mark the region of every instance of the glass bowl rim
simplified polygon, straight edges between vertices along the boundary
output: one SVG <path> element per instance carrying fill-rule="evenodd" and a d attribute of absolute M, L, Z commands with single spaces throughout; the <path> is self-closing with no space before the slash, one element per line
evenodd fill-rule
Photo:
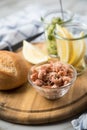
<path fill-rule="evenodd" d="M 32 81 L 30 77 L 32 71 L 30 70 L 34 67 L 36 67 L 43 64 L 43 63 L 38 64 L 31 67 L 28 73 L 28 81 L 32 86 L 33 87 L 37 88 L 41 90 L 49 90 L 53 91 L 54 90 L 58 90 L 59 89 L 60 90 L 69 86 L 73 84 L 77 77 L 77 73 L 75 68 L 70 64 L 62 62 L 60 62 L 66 65 L 69 65 L 73 70 L 73 77 L 71 81 L 65 85 L 62 86 L 57 88 L 45 88 L 35 85 Z M 47 62 L 46 61 L 46 63 L 47 63 Z"/>

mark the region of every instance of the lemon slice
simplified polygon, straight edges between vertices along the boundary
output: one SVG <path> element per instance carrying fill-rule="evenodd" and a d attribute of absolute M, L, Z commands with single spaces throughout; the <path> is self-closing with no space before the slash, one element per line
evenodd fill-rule
<path fill-rule="evenodd" d="M 41 50 L 30 43 L 26 41 L 23 41 L 23 47 L 22 52 L 25 59 L 29 62 L 33 64 L 37 64 L 40 63 L 45 62 L 49 59 L 48 55 L 44 54 Z"/>
<path fill-rule="evenodd" d="M 57 39 L 57 48 L 58 54 L 60 58 L 61 61 L 65 62 L 69 62 L 70 58 L 71 60 L 72 48 L 72 44 L 70 44 L 68 40 L 65 40 L 61 39 L 63 40 L 59 39 L 61 40 Z M 62 37 L 69 38 L 69 37 L 65 31 L 64 31 L 63 27 L 62 27 L 58 25 L 56 26 L 58 31 L 58 35 L 60 35 Z"/>
<path fill-rule="evenodd" d="M 76 52 L 75 47 L 75 43 L 74 45 L 72 40 L 70 41 L 68 41 L 71 46 L 72 46 L 72 50 L 70 55 L 70 59 L 69 59 L 68 63 L 73 64 L 75 61 L 76 57 L 75 52 Z M 63 29 L 67 36 L 67 38 L 72 39 L 73 39 L 73 37 L 71 33 L 65 28 L 63 28 Z"/>
<path fill-rule="evenodd" d="M 69 41 L 69 43 L 72 47 L 72 50 L 70 55 L 70 59 L 68 63 L 73 64 L 71 65 L 75 65 L 79 63 L 84 56 L 85 52 L 86 45 L 84 39 L 79 40 Z M 74 38 L 70 32 L 69 34 L 69 31 L 65 28 L 63 28 L 64 31 L 69 39 L 74 39 Z M 80 36 L 81 38 L 84 34 L 82 31 L 80 34 Z"/>
<path fill-rule="evenodd" d="M 73 57 L 73 53 L 74 53 L 73 49 L 74 49 L 73 45 L 73 41 L 71 40 L 67 40 L 68 42 L 68 46 L 69 44 L 71 51 L 70 49 L 70 54 L 68 64 L 70 62 Z M 66 35 L 66 38 L 71 39 L 72 39 L 72 36 L 70 32 L 69 34 L 69 31 L 65 28 L 63 26 L 63 30 Z"/>
<path fill-rule="evenodd" d="M 73 41 L 73 51 L 71 60 L 69 62 L 70 64 L 75 65 L 79 63 L 82 59 L 84 57 L 86 46 L 84 39 L 80 39 L 82 40 L 77 40 Z M 81 38 L 84 34 L 82 31 L 80 34 L 80 36 Z M 72 38 L 73 38 L 73 37 L 72 36 Z"/>

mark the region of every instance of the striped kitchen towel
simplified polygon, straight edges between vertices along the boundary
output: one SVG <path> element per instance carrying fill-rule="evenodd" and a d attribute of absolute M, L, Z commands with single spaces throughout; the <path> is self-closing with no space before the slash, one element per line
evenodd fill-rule
<path fill-rule="evenodd" d="M 45 12 L 44 7 L 42 11 L 42 6 L 30 6 L 28 7 L 27 7 L 21 11 L 20 11 L 16 13 L 6 17 L 2 19 L 0 19 L 0 49 L 2 49 L 6 47 L 6 46 L 10 46 L 8 47 L 12 46 L 17 43 L 23 40 L 23 39 L 27 39 L 27 38 L 39 33 L 43 31 L 43 25 L 42 27 L 41 17 Z M 44 39 L 43 38 L 42 36 L 41 39 L 38 40 Z"/>

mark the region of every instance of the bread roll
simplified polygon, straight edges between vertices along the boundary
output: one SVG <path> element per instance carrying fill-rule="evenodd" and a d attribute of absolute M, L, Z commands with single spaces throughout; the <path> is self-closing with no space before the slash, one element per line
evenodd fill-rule
<path fill-rule="evenodd" d="M 27 82 L 28 68 L 28 67 L 25 61 L 22 57 L 17 54 L 13 52 L 5 51 L 0 51 L 0 90 L 5 90 L 12 89 L 18 87 L 26 82 Z"/>

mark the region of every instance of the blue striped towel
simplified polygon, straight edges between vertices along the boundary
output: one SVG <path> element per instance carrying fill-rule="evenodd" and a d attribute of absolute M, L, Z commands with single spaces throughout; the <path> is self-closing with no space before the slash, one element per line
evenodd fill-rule
<path fill-rule="evenodd" d="M 44 8 L 43 11 L 41 6 L 30 6 L 28 7 L 27 7 L 21 11 L 20 11 L 16 13 L 6 17 L 2 19 L 0 19 L 0 49 L 2 49 L 7 46 L 13 45 L 23 40 L 24 39 L 25 39 L 36 34 L 38 34 L 38 33 L 43 31 L 43 28 L 41 22 L 41 17 L 45 12 Z"/>

